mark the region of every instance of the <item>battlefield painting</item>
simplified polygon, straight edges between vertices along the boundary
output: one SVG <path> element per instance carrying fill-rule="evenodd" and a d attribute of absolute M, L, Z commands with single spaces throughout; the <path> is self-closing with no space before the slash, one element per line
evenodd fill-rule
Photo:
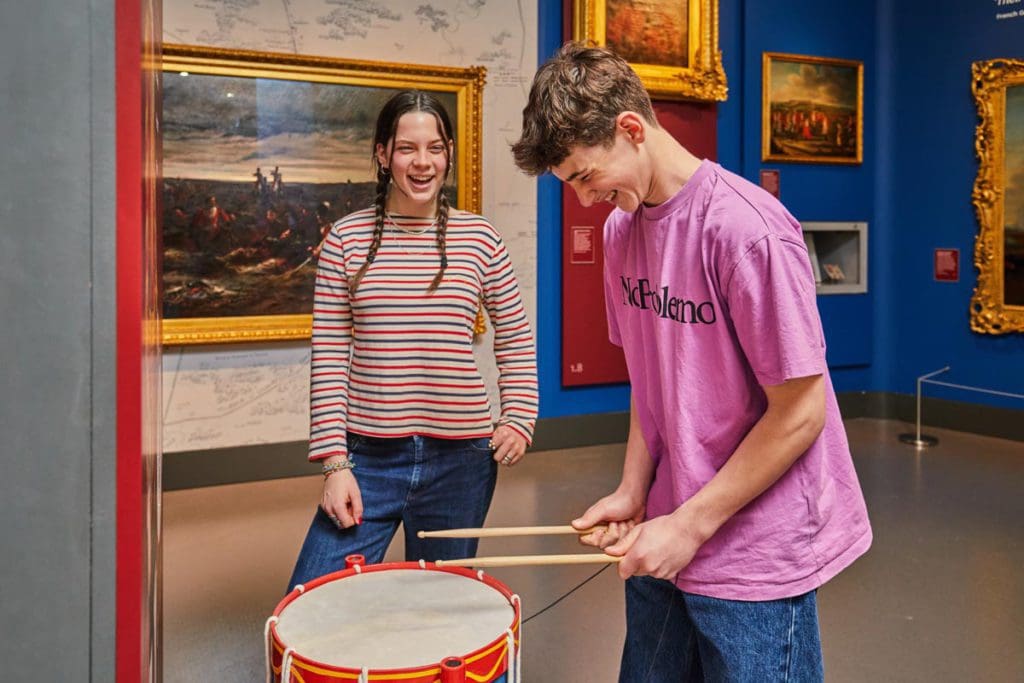
<path fill-rule="evenodd" d="M 316 261 L 321 243 L 333 222 L 347 213 L 371 205 L 375 186 L 372 177 L 371 146 L 376 113 L 396 89 L 331 83 L 174 72 L 163 73 L 162 162 L 163 315 L 165 319 L 311 314 Z M 455 93 L 438 93 L 454 119 L 457 110 Z"/>
<path fill-rule="evenodd" d="M 217 317 L 311 313 L 317 248 L 333 222 L 352 207 L 365 207 L 372 197 L 372 183 L 288 183 L 284 171 L 277 165 L 269 183 L 261 167 L 255 167 L 253 183 L 177 178 L 164 180 L 163 233 L 163 314 L 165 318 Z"/>
<path fill-rule="evenodd" d="M 862 63 L 854 61 L 764 53 L 762 145 L 762 160 L 828 163 L 860 163 L 862 159 Z"/>

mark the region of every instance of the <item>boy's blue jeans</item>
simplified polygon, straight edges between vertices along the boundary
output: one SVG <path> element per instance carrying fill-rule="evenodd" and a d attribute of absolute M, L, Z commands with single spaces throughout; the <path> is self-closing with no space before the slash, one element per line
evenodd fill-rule
<path fill-rule="evenodd" d="M 476 556 L 477 539 L 418 539 L 416 531 L 483 526 L 496 483 L 497 470 L 487 438 L 471 439 L 440 439 L 419 436 L 391 439 L 369 437 L 349 433 L 348 445 L 364 508 L 362 524 L 338 530 L 319 506 L 301 550 L 288 588 L 344 568 L 346 555 L 363 554 L 368 564 L 381 562 L 400 522 L 405 526 L 405 557 L 408 561 L 447 559 Z"/>
<path fill-rule="evenodd" d="M 788 599 L 754 602 L 719 599 L 682 592 L 670 582 L 649 577 L 633 577 L 626 581 L 627 632 L 619 678 L 620 683 L 680 683 L 696 681 L 769 683 L 774 682 L 818 683 L 824 679 L 816 605 L 816 591 Z"/>

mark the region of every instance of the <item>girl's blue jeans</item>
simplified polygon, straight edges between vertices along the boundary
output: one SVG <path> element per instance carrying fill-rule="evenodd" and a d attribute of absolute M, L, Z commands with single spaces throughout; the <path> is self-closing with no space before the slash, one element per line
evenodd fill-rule
<path fill-rule="evenodd" d="M 345 557 L 351 554 L 363 554 L 367 563 L 380 563 L 400 524 L 404 525 L 405 557 L 408 561 L 447 559 L 476 556 L 477 539 L 419 539 L 416 531 L 482 526 L 492 498 L 497 476 L 497 465 L 493 460 L 488 438 L 470 439 L 441 439 L 419 436 L 400 438 L 377 438 L 348 433 L 348 445 L 364 508 L 362 524 L 339 530 L 318 507 L 299 555 L 288 589 L 326 574 L 345 568 Z"/>

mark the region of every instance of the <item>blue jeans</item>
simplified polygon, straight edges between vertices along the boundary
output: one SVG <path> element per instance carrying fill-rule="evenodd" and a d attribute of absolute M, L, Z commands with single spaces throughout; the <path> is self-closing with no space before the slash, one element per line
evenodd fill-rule
<path fill-rule="evenodd" d="M 318 506 L 287 588 L 344 568 L 346 555 L 363 554 L 368 564 L 381 562 L 400 522 L 405 527 L 405 558 L 410 561 L 475 557 L 478 539 L 419 539 L 416 531 L 482 526 L 492 498 L 497 476 L 497 463 L 493 460 L 488 438 L 470 439 L 441 439 L 418 436 L 391 439 L 371 437 L 348 433 L 348 445 L 364 508 L 362 524 L 339 530 Z"/>
<path fill-rule="evenodd" d="M 773 682 L 817 683 L 823 680 L 823 667 L 817 616 L 815 591 L 788 599 L 754 602 L 719 599 L 682 592 L 669 582 L 648 577 L 632 577 L 626 583 L 627 632 L 619 678 L 620 683 L 678 683 L 695 681 L 768 683 Z"/>

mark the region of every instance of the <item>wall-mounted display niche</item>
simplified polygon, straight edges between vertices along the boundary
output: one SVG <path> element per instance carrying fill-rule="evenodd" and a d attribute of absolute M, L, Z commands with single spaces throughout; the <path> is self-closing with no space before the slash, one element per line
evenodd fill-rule
<path fill-rule="evenodd" d="M 866 222 L 802 222 L 802 227 L 815 279 L 818 294 L 858 294 L 867 292 L 867 248 L 868 226 Z"/>

